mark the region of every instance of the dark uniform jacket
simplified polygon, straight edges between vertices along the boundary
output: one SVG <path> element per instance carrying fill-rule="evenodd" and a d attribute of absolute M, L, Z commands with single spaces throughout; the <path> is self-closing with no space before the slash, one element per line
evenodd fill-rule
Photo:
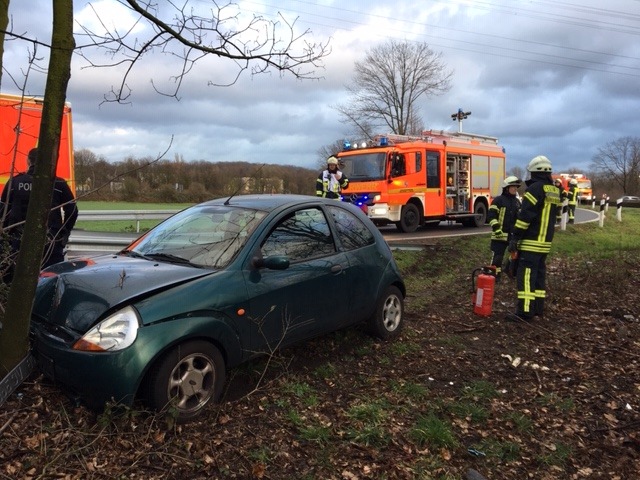
<path fill-rule="evenodd" d="M 518 250 L 549 254 L 554 233 L 557 211 L 561 204 L 560 195 L 560 189 L 554 185 L 550 175 L 536 172 L 532 174 L 532 178 L 526 182 L 527 189 L 522 199 L 522 204 L 512 234 L 514 239 L 518 240 Z"/>
<path fill-rule="evenodd" d="M 507 189 L 503 189 L 502 194 L 494 198 L 488 212 L 488 222 L 492 229 L 492 234 L 491 239 L 494 240 L 507 242 L 514 226 L 520 206 L 520 201 L 516 195 L 510 195 Z"/>
<path fill-rule="evenodd" d="M 73 194 L 64 179 L 56 176 L 52 198 L 52 209 L 49 214 L 48 221 L 48 227 L 49 237 L 65 243 L 77 219 L 78 211 Z M 1 199 L 3 210 L 5 204 L 8 205 L 8 214 L 3 224 L 5 228 L 25 220 L 31 191 L 33 186 L 33 172 L 34 168 L 32 165 L 26 173 L 21 173 L 13 177 L 5 186 L 2 192 Z M 9 229 L 10 234 L 14 236 L 22 233 L 22 227 Z M 63 203 L 64 220 L 60 207 Z"/>

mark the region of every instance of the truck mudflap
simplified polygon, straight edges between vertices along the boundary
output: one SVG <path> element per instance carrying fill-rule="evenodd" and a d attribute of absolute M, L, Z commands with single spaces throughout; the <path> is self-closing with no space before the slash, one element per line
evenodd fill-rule
<path fill-rule="evenodd" d="M 30 352 L 0 381 L 0 407 L 15 390 L 18 387 L 27 379 L 33 370 L 36 364 L 36 360 Z"/>

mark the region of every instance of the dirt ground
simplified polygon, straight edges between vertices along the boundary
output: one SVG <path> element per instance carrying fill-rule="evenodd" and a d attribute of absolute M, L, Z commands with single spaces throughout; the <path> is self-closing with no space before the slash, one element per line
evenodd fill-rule
<path fill-rule="evenodd" d="M 449 289 L 424 306 L 420 297 L 438 288 L 437 280 L 424 280 L 424 291 L 414 288 L 406 300 L 406 323 L 401 339 L 392 343 L 377 342 L 357 327 L 326 336 L 231 371 L 223 404 L 211 407 L 200 421 L 176 426 L 166 417 L 137 411 L 108 409 L 100 416 L 74 404 L 36 373 L 0 408 L 0 479 L 160 478 L 323 479 L 630 479 L 640 478 L 640 261 L 637 257 L 611 261 L 549 262 L 549 294 L 545 317 L 526 324 L 503 321 L 504 313 L 512 309 L 516 286 L 506 278 L 497 285 L 492 316 L 485 318 L 472 314 L 468 272 L 458 272 L 459 289 Z"/>

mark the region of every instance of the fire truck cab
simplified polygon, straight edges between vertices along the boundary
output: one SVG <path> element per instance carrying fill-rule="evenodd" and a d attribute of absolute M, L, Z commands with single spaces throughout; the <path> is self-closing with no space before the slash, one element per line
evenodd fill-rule
<path fill-rule="evenodd" d="M 345 141 L 343 152 L 337 153 L 341 169 L 349 179 L 349 187 L 343 193 L 342 201 L 349 201 L 361 207 L 374 223 L 381 226 L 392 223 L 402 232 L 412 232 L 425 223 L 439 222 L 446 220 L 477 227 L 485 224 L 489 206 L 493 197 L 501 193 L 506 161 L 504 149 L 499 146 L 496 138 L 481 135 L 428 130 L 420 136 L 378 135 L 371 141 L 355 144 Z"/>

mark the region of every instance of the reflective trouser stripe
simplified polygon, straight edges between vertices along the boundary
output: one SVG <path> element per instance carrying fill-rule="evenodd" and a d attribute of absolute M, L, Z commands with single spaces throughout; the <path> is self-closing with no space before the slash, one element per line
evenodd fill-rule
<path fill-rule="evenodd" d="M 524 290 L 518 290 L 518 299 L 523 301 L 522 305 L 524 313 L 531 313 L 531 304 L 535 299 L 535 293 L 531 291 L 531 268 L 525 268 L 524 275 Z"/>

